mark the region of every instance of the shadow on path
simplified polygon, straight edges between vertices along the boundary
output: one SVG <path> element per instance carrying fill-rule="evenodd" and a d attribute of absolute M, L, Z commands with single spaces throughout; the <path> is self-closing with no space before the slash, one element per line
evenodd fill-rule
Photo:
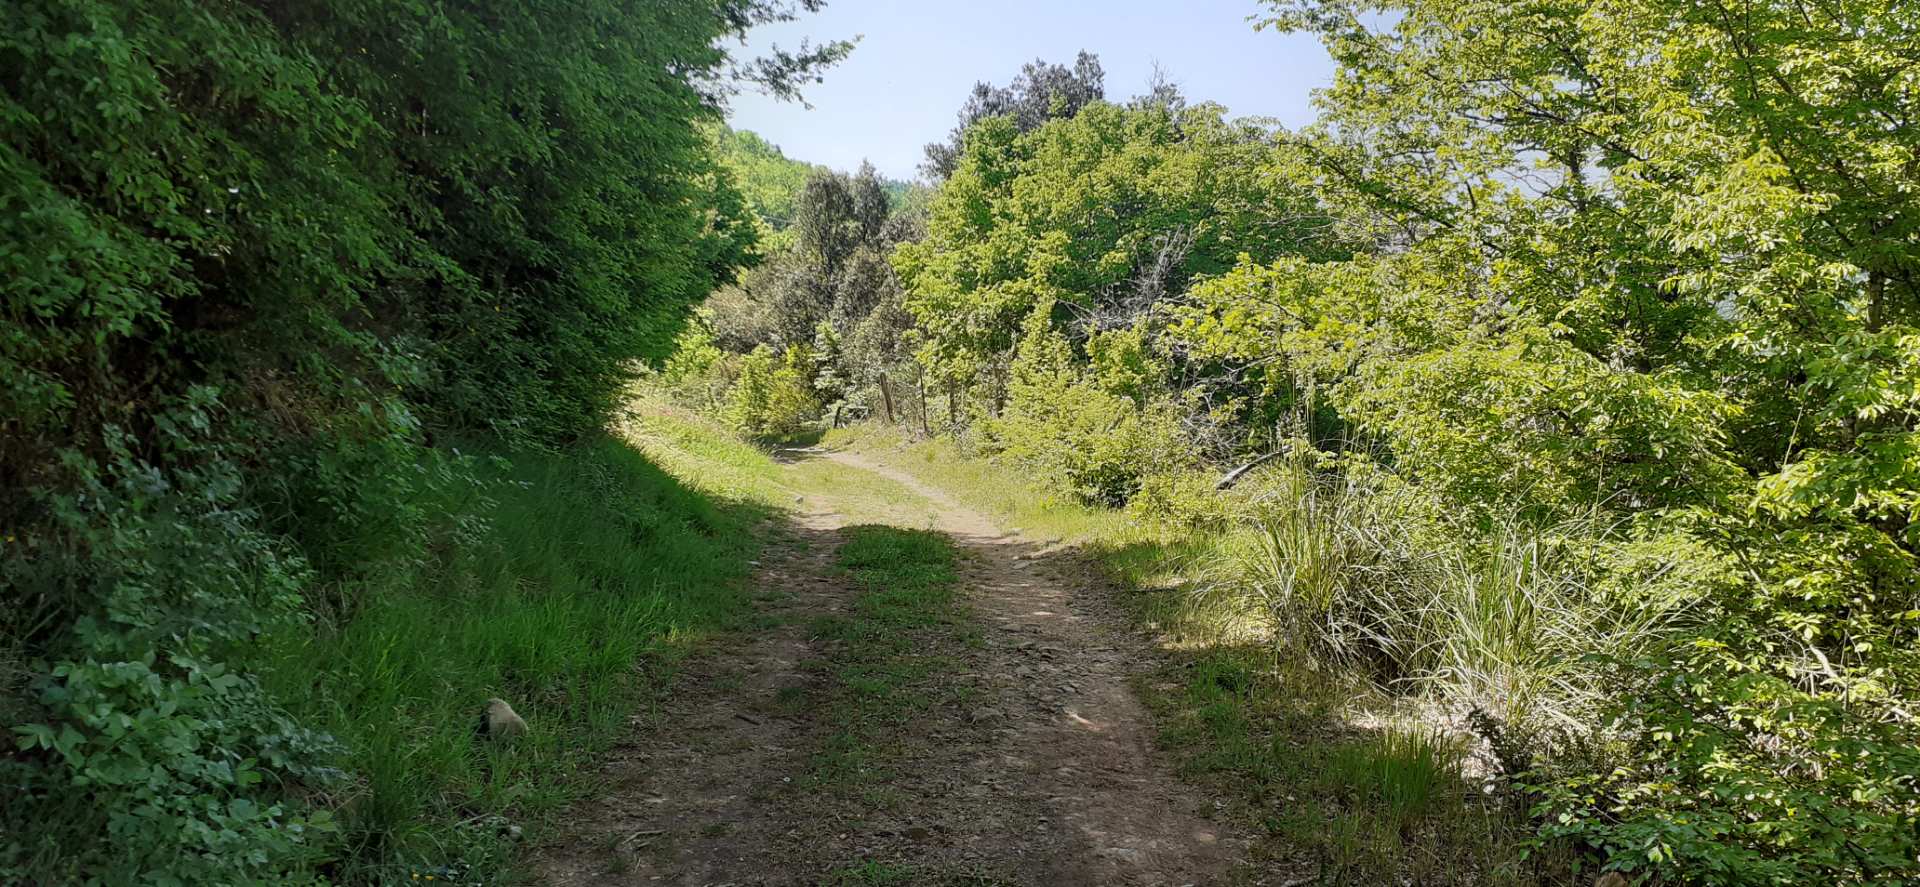
<path fill-rule="evenodd" d="M 635 721 L 634 735 L 606 763 L 602 797 L 579 806 L 569 842 L 549 848 L 541 862 L 542 882 L 561 884 L 889 884 L 1178 885 L 1223 883 L 1247 847 L 1208 818 L 1212 805 L 1171 775 L 1153 747 L 1147 712 L 1128 687 L 1131 674 L 1146 669 L 1147 641 L 1127 630 L 1108 593 L 1072 556 L 1001 531 L 991 520 L 897 470 L 850 454 L 808 448 L 777 451 L 778 461 L 827 460 L 847 472 L 876 474 L 922 497 L 961 550 L 959 601 L 974 624 L 922 653 L 939 661 L 951 703 L 920 710 L 888 732 L 886 778 L 851 790 L 823 789 L 810 770 L 838 730 L 821 699 L 848 686 L 843 663 L 812 627 L 849 609 L 859 594 L 833 564 L 848 519 L 826 501 L 802 500 L 799 514 L 765 526 L 773 537 L 754 578 L 758 623 L 694 658 Z"/>

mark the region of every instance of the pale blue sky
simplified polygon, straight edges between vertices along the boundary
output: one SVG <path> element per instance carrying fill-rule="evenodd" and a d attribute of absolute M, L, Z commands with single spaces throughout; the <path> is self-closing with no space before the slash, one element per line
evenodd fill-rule
<path fill-rule="evenodd" d="M 812 109 L 754 94 L 735 97 L 730 116 L 733 126 L 758 132 L 797 159 L 849 170 L 867 158 L 891 178 L 915 178 L 924 143 L 945 139 L 973 83 L 982 79 L 1003 86 L 1034 58 L 1067 64 L 1083 48 L 1098 55 L 1105 70 L 1107 97 L 1118 100 L 1142 92 L 1157 61 L 1192 101 L 1218 101 L 1234 116 L 1270 116 L 1291 127 L 1311 121 L 1310 91 L 1329 82 L 1334 67 L 1315 37 L 1255 31 L 1247 16 L 1266 11 L 1258 0 L 988 0 L 936 3 L 889 0 L 830 0 L 823 13 L 754 32 L 748 51 L 772 41 L 790 47 L 806 36 L 818 40 L 865 34 L 853 55 L 805 92 Z"/>

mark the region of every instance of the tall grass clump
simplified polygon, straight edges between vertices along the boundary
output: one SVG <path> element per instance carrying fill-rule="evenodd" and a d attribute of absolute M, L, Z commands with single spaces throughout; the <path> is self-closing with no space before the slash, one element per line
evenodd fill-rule
<path fill-rule="evenodd" d="M 1445 515 L 1415 489 L 1364 463 L 1292 458 L 1274 465 L 1243 512 L 1239 527 L 1222 538 L 1207 571 L 1202 593 L 1257 623 L 1271 639 L 1277 656 L 1306 659 L 1313 666 L 1360 670 L 1389 687 L 1479 709 L 1511 722 L 1551 721 L 1567 727 L 1585 724 L 1599 698 L 1599 663 L 1657 645 L 1682 598 L 1674 594 L 1623 596 L 1603 585 L 1604 563 L 1624 540 L 1591 518 L 1542 523 L 1509 514 L 1480 523 Z"/>
<path fill-rule="evenodd" d="M 1350 666 L 1367 664 L 1388 673 L 1411 652 L 1405 647 L 1412 639 L 1392 624 L 1415 598 L 1426 554 L 1407 532 L 1416 503 L 1411 497 L 1366 487 L 1359 479 L 1314 466 L 1304 456 L 1286 459 L 1266 474 L 1242 516 L 1240 531 L 1227 534 L 1204 587 L 1229 598 L 1229 604 L 1263 624 L 1277 644 L 1319 666 Z"/>
<path fill-rule="evenodd" d="M 1401 824 L 1458 801 L 1464 787 L 1459 773 L 1463 755 L 1459 742 L 1431 729 L 1388 729 L 1365 740 L 1340 747 L 1330 756 L 1327 777 L 1334 786 L 1358 794 L 1361 800 L 1377 804 Z"/>
<path fill-rule="evenodd" d="M 1593 520 L 1573 520 L 1543 529 L 1510 518 L 1499 523 L 1476 545 L 1446 549 L 1433 559 L 1423 608 L 1411 617 L 1423 641 L 1412 662 L 1413 678 L 1435 692 L 1517 723 L 1546 718 L 1565 728 L 1588 728 L 1603 696 L 1601 663 L 1623 660 L 1660 645 L 1669 633 L 1680 599 L 1658 595 L 1635 600 L 1615 597 L 1601 587 L 1595 564 L 1580 561 L 1604 556 L 1600 549 L 1617 543 Z"/>

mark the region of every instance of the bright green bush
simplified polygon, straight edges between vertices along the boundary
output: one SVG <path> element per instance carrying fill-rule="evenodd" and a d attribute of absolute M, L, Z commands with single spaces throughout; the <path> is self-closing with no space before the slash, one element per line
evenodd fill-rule
<path fill-rule="evenodd" d="M 738 431 L 754 437 L 778 437 L 796 434 L 819 417 L 822 405 L 814 385 L 817 371 L 810 348 L 794 345 L 779 353 L 763 344 L 741 359 L 737 376 L 723 412 L 724 418 Z"/>
<path fill-rule="evenodd" d="M 1141 478 L 1139 488 L 1127 502 L 1127 512 L 1136 519 L 1151 526 L 1170 528 L 1203 536 L 1226 530 L 1238 515 L 1240 500 L 1218 491 L 1219 476 L 1213 473 L 1197 469 L 1175 474 L 1156 474 Z"/>
<path fill-rule="evenodd" d="M 676 340 L 674 351 L 660 368 L 659 380 L 674 399 L 686 406 L 709 412 L 718 412 L 735 380 L 739 361 L 716 344 L 710 325 L 710 318 L 705 309 L 698 309 L 694 317 Z"/>
<path fill-rule="evenodd" d="M 1184 443 L 1175 410 L 1164 398 L 1148 394 L 1158 383 L 1139 368 L 1151 362 L 1141 354 L 1137 335 L 1123 332 L 1114 337 L 1095 337 L 1093 348 L 1104 358 L 1089 371 L 1082 371 L 1065 336 L 1053 329 L 1044 303 L 1032 313 L 1011 371 L 1007 405 L 1001 415 L 981 426 L 988 447 L 1000 457 L 1022 466 L 1041 486 L 1091 503 L 1124 504 L 1141 490 L 1148 478 L 1178 473 L 1192 464 L 1191 451 Z M 1124 351 L 1129 357 L 1111 356 Z"/>

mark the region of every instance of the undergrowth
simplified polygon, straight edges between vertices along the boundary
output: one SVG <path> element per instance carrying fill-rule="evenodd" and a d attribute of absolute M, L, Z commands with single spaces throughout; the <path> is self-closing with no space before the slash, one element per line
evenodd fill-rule
<path fill-rule="evenodd" d="M 1127 512 L 1082 504 L 1038 491 L 1005 466 L 970 456 L 950 439 L 914 441 L 894 429 L 864 425 L 829 433 L 826 445 L 850 448 L 891 464 L 1038 539 L 1072 546 L 1087 565 L 1113 583 L 1140 625 L 1160 636 L 1164 656 L 1136 682 L 1181 770 L 1227 802 L 1235 817 L 1266 839 L 1257 843 L 1252 863 L 1263 868 L 1301 872 L 1307 883 L 1539 884 L 1553 882 L 1565 865 L 1557 856 L 1529 854 L 1530 825 L 1501 797 L 1484 796 L 1465 766 L 1468 737 L 1423 723 L 1362 672 L 1281 642 L 1266 601 L 1246 594 L 1196 593 L 1217 588 L 1222 572 L 1252 551 L 1267 551 L 1277 569 L 1311 568 L 1294 546 L 1261 546 L 1257 538 L 1148 521 Z M 1322 552 L 1345 544 L 1329 536 L 1341 528 L 1302 523 L 1297 529 Z"/>
<path fill-rule="evenodd" d="M 329 801 L 338 811 L 341 851 L 329 874 L 340 882 L 389 883 L 426 875 L 459 883 L 493 883 L 512 860 L 511 830 L 537 831 L 581 789 L 581 772 L 621 733 L 649 671 L 640 662 L 669 660 L 692 640 L 742 611 L 745 564 L 754 550 L 752 527 L 765 510 L 718 503 L 686 488 L 622 441 L 604 437 L 563 452 L 518 452 L 487 484 L 464 495 L 493 499 L 437 502 L 450 514 L 484 508 L 490 519 L 474 539 L 443 550 L 427 569 L 351 590 L 360 604 L 351 616 L 270 637 L 266 685 L 300 720 L 331 732 L 347 750 L 340 768 L 352 776 Z M 475 743 L 475 720 L 483 699 L 507 698 L 532 727 L 529 735 L 505 747 Z"/>

